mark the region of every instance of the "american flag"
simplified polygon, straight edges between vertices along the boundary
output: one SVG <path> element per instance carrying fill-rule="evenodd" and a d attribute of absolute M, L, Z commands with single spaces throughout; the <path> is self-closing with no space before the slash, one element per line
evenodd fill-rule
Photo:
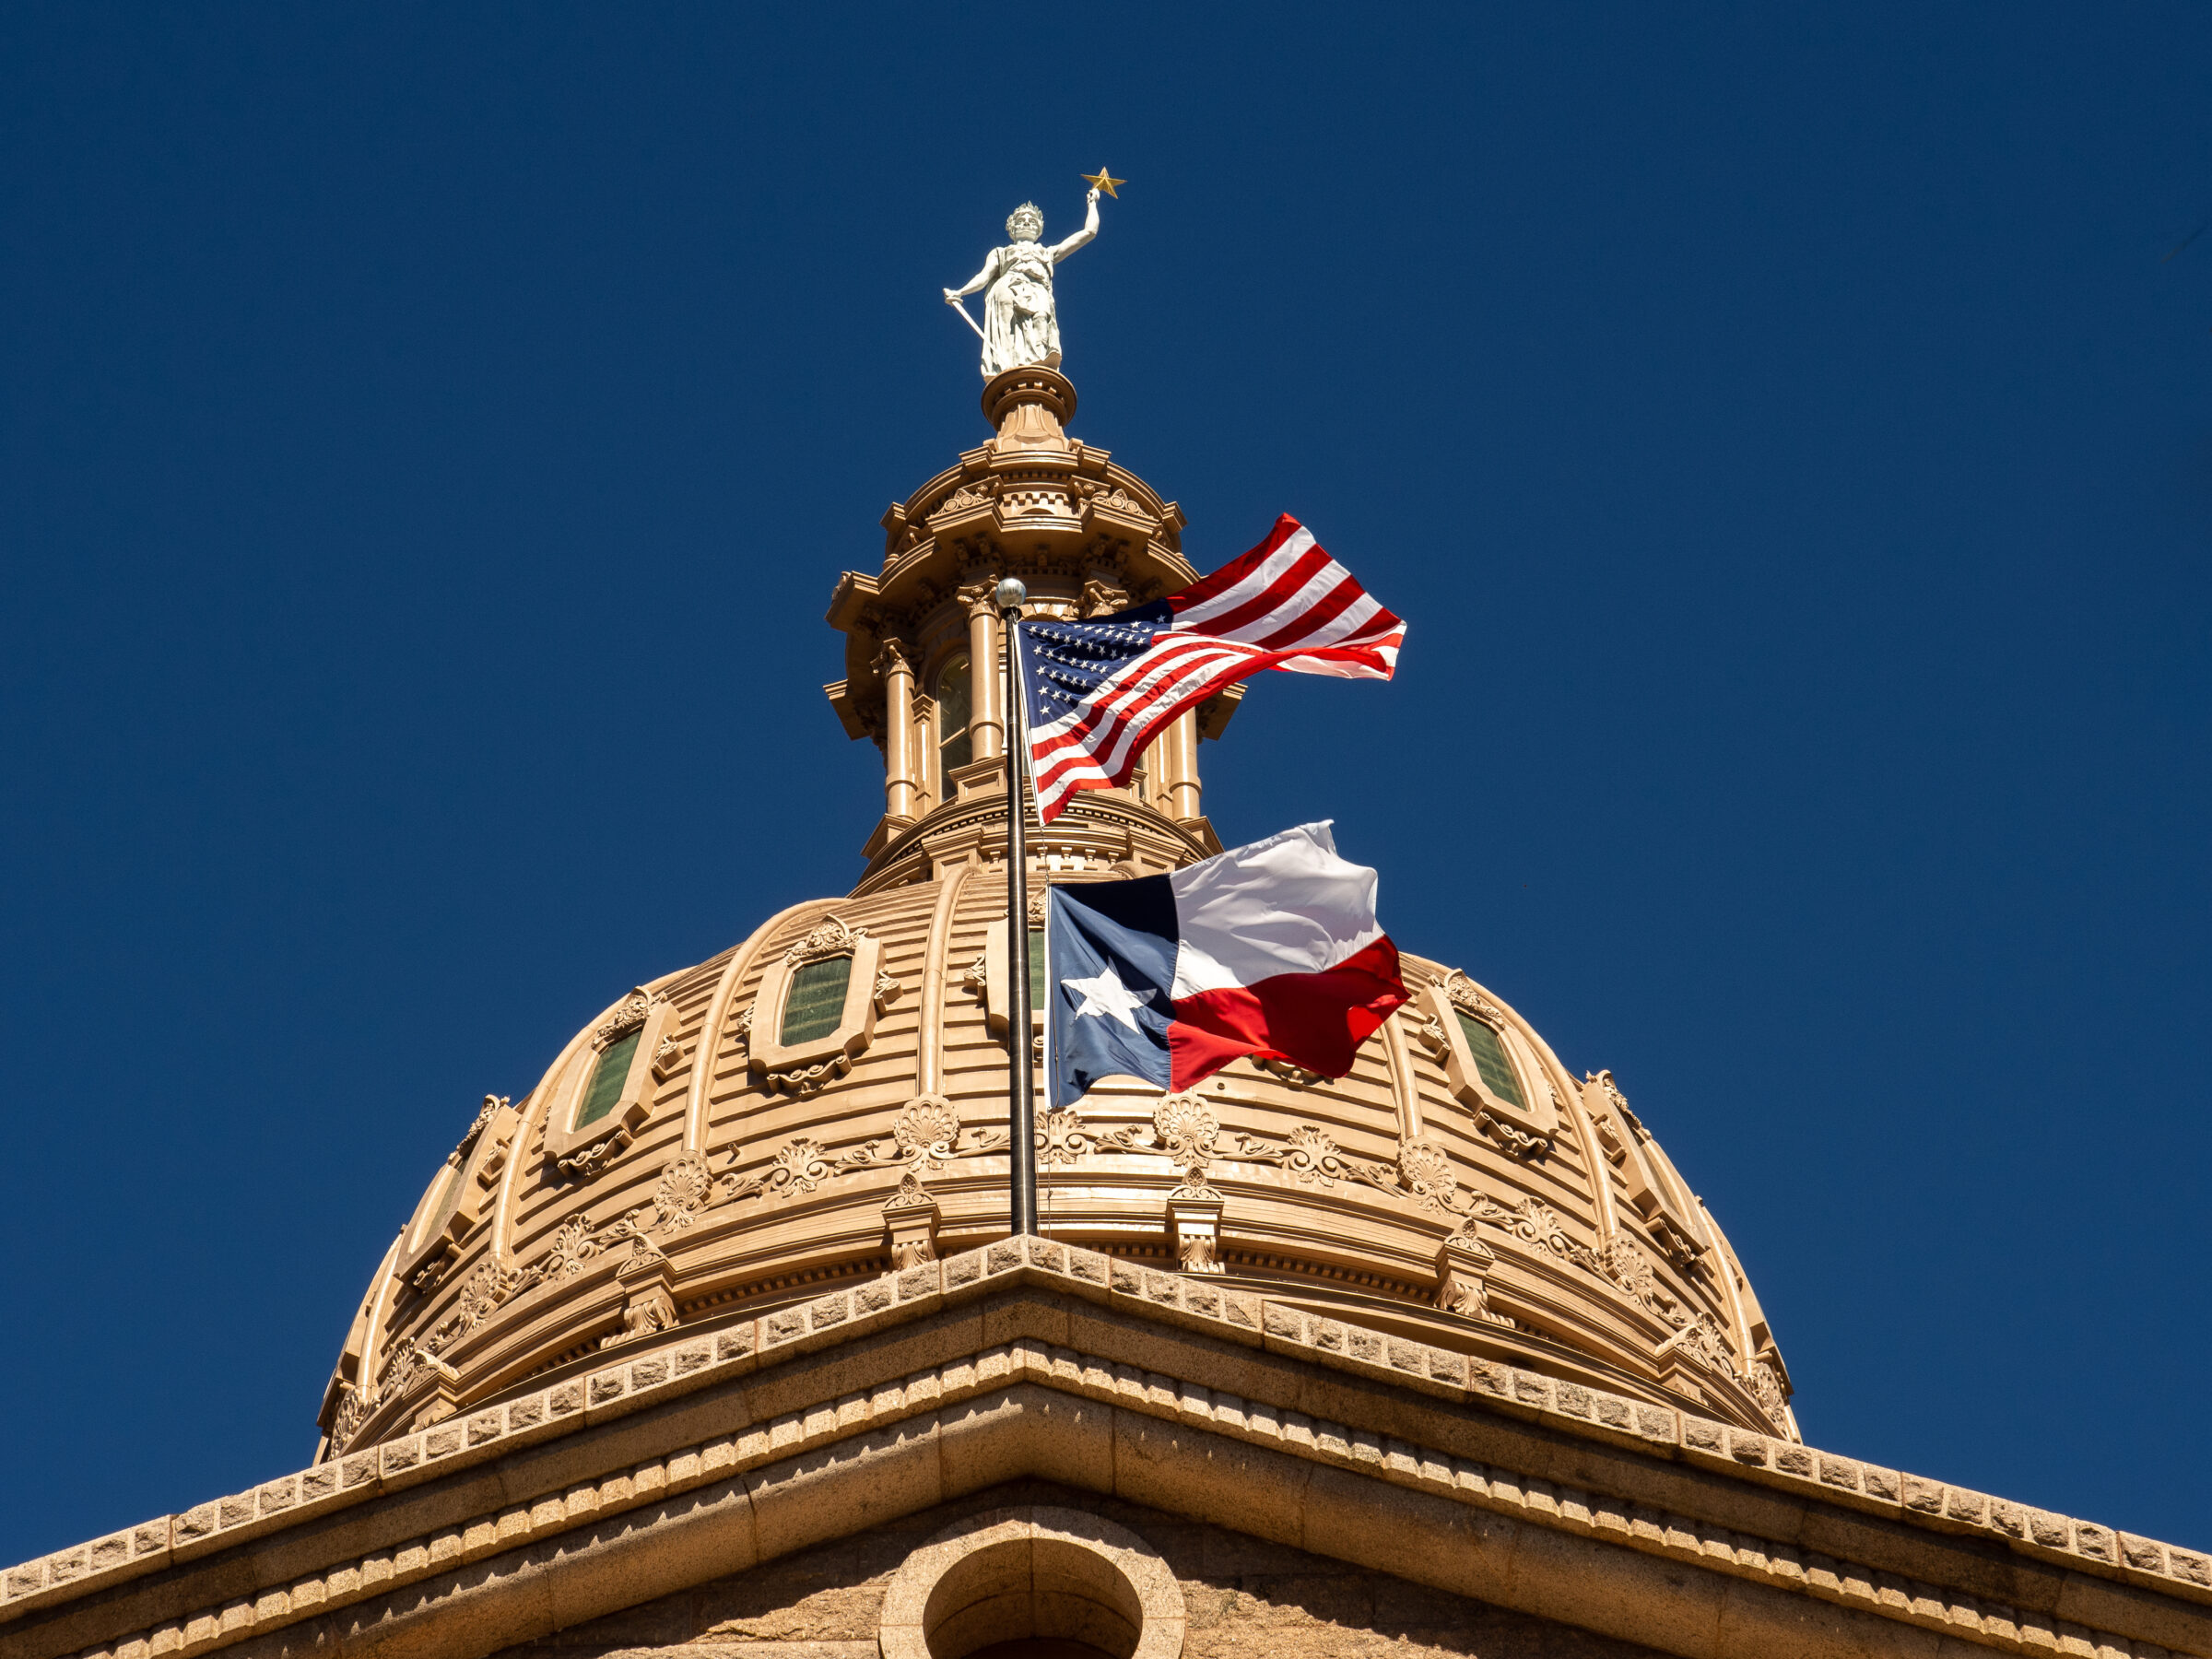
<path fill-rule="evenodd" d="M 1083 622 L 1044 618 L 1021 623 L 1018 631 L 1033 781 L 1041 821 L 1050 822 L 1078 790 L 1126 785 L 1145 748 L 1170 721 L 1232 683 L 1266 668 L 1344 677 L 1391 678 L 1406 628 L 1401 619 L 1378 604 L 1298 521 L 1285 514 L 1264 543 L 1186 589 L 1147 605 Z"/>

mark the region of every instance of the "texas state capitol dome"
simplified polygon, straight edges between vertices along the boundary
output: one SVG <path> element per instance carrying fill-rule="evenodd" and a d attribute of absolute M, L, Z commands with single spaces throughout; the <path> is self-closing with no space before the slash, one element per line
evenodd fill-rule
<path fill-rule="evenodd" d="M 520 1100 L 488 1099 L 374 1272 L 324 1395 L 324 1460 L 604 1365 L 606 1348 L 641 1354 L 1007 1234 L 1005 809 L 998 627 L 986 598 L 1002 575 L 1020 578 L 1037 612 L 1090 616 L 1171 592 L 1197 575 L 1180 549 L 1181 512 L 1132 473 L 1065 431 L 1077 394 L 1059 373 L 1032 367 L 991 381 L 982 406 L 994 435 L 887 512 L 881 568 L 839 579 L 828 619 L 845 638 L 844 677 L 826 689 L 845 731 L 883 751 L 887 804 L 853 890 L 782 910 L 723 955 L 614 995 Z M 1464 972 L 1449 942 L 1395 931 L 1413 1002 L 1383 1023 L 1341 1082 L 1244 1060 L 1183 1095 L 1124 1079 L 1041 1120 L 1038 1152 L 1043 1230 L 1054 1240 L 1254 1288 L 1321 1314 L 1796 1441 L 1786 1371 L 1730 1243 L 1606 1072 L 1572 1071 L 1501 994 Z M 1200 806 L 1199 744 L 1229 724 L 1233 695 L 1185 715 L 1154 746 L 1131 790 L 1088 792 L 1030 842 L 1032 896 L 1044 886 L 1171 871 L 1219 849 Z M 1194 1169 L 1218 1204 L 1179 1192 Z"/>

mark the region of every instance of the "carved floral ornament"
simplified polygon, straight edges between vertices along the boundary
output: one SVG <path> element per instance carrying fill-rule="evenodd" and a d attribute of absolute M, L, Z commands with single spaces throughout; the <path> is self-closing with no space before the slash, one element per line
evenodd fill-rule
<path fill-rule="evenodd" d="M 793 967 L 852 953 L 859 938 L 866 935 L 865 929 L 856 931 L 838 916 L 829 915 L 784 952 L 784 961 Z"/>
<path fill-rule="evenodd" d="M 643 1025 L 650 1014 L 653 1000 L 642 987 L 633 991 L 593 1033 L 592 1047 L 602 1051 L 615 1041 Z"/>
<path fill-rule="evenodd" d="M 993 485 L 985 480 L 971 484 L 963 484 L 944 499 L 928 515 L 930 520 L 956 517 L 990 506 Z"/>
<path fill-rule="evenodd" d="M 1187 1271 L 1218 1271 L 1219 1193 L 1207 1182 L 1210 1165 L 1223 1156 L 1277 1166 L 1295 1182 L 1328 1187 L 1344 1181 L 1404 1199 L 1450 1226 L 1440 1244 L 1440 1307 L 1465 1316 L 1510 1324 L 1488 1307 L 1484 1280 L 1497 1256 L 1477 1229 L 1595 1276 L 1670 1331 L 1658 1349 L 1729 1380 L 1756 1401 L 1780 1432 L 1788 1432 L 1785 1386 L 1766 1352 L 1739 1370 L 1713 1315 L 1691 1311 L 1663 1283 L 1634 1241 L 1618 1235 L 1594 1250 L 1574 1242 L 1559 1215 L 1531 1195 L 1510 1206 L 1460 1185 L 1447 1149 L 1427 1137 L 1401 1137 L 1392 1163 L 1345 1153 L 1322 1125 L 1301 1123 L 1280 1139 L 1240 1133 L 1228 1151 L 1213 1106 L 1189 1090 L 1156 1100 L 1149 1124 L 1093 1131 L 1072 1108 L 1041 1112 L 1035 1140 L 1041 1165 L 1061 1167 L 1112 1150 L 1167 1157 L 1181 1176 L 1170 1197 L 1179 1256 Z M 745 1203 L 781 1203 L 812 1194 L 832 1181 L 871 1171 L 899 1171 L 899 1183 L 883 1206 L 898 1265 L 933 1259 L 935 1205 L 924 1180 L 956 1159 L 1005 1153 L 1007 1132 L 962 1126 L 957 1106 L 940 1095 L 920 1095 L 906 1102 L 888 1136 L 835 1150 L 805 1135 L 786 1141 L 749 1173 L 733 1168 L 716 1176 L 700 1153 L 681 1153 L 665 1165 L 651 1200 L 599 1225 L 571 1217 L 526 1267 L 481 1263 L 432 1331 L 394 1346 L 372 1388 L 342 1383 L 332 1443 L 340 1452 L 378 1408 L 401 1395 L 498 1309 L 544 1284 L 574 1277 L 627 1245 L 625 1274 L 665 1264 L 665 1247 L 712 1211 Z M 634 1298 L 614 1342 L 657 1326 L 659 1302 Z"/>
<path fill-rule="evenodd" d="M 665 1264 L 665 1246 L 693 1227 L 705 1214 L 740 1203 L 785 1200 L 811 1194 L 831 1180 L 867 1170 L 900 1170 L 900 1184 L 886 1210 L 906 1203 L 932 1204 L 920 1178 L 955 1159 L 1005 1153 L 1008 1137 L 1004 1130 L 964 1129 L 950 1100 L 925 1094 L 907 1102 L 889 1136 L 833 1152 L 810 1136 L 797 1136 L 778 1147 L 759 1170 L 747 1175 L 732 1170 L 714 1176 L 706 1157 L 691 1151 L 677 1155 L 665 1165 L 651 1200 L 595 1227 L 585 1217 L 570 1217 L 527 1266 L 516 1267 L 488 1259 L 471 1275 L 443 1318 L 428 1334 L 395 1345 L 372 1389 L 341 1384 L 341 1404 L 332 1430 L 334 1450 L 341 1451 L 365 1420 L 385 1403 L 406 1393 L 424 1370 L 484 1323 L 495 1310 L 545 1284 L 576 1277 L 627 1245 L 624 1274 Z M 643 1333 L 626 1326 L 615 1341 Z"/>

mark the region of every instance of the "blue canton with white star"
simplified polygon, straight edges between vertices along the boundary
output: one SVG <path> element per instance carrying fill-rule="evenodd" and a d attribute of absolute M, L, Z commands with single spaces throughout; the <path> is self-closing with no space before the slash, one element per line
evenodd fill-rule
<path fill-rule="evenodd" d="M 1080 622 L 1043 617 L 1020 624 L 1030 719 L 1033 728 L 1048 726 L 1077 708 L 1100 683 L 1150 649 L 1157 636 L 1170 629 L 1174 617 L 1171 604 L 1163 600 L 1108 616 Z"/>

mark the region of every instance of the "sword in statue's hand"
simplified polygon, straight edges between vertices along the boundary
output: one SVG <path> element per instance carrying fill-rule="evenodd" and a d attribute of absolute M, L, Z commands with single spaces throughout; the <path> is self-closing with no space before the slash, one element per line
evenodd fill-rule
<path fill-rule="evenodd" d="M 957 290 L 947 288 L 943 290 L 946 303 L 954 309 L 976 334 L 979 339 L 987 340 L 985 333 L 966 310 L 962 297 Z"/>

